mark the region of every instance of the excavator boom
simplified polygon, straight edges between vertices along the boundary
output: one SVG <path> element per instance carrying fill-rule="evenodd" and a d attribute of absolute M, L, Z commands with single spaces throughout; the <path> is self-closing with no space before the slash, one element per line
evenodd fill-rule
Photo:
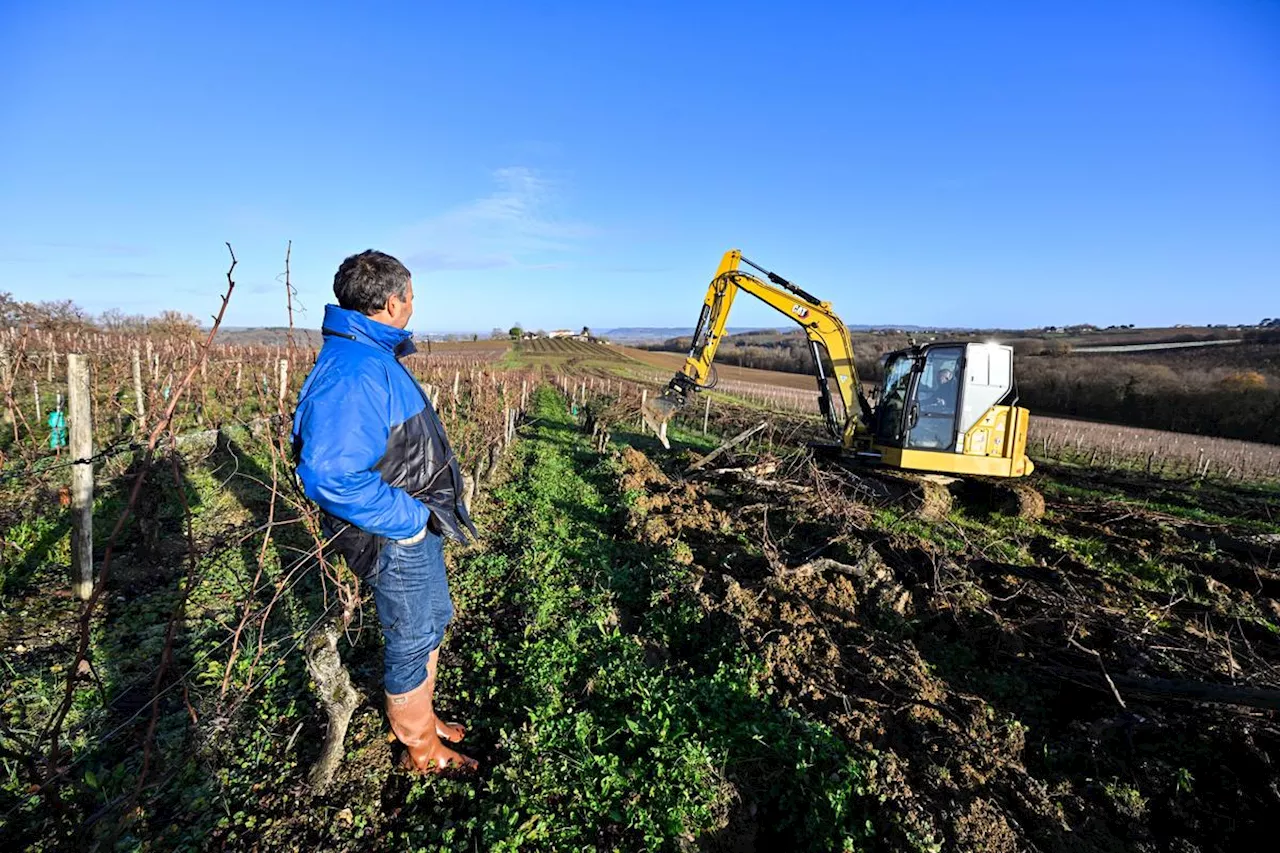
<path fill-rule="evenodd" d="M 726 252 L 708 289 L 686 362 L 659 396 L 647 403 L 643 412 L 645 420 L 666 445 L 666 423 L 687 402 L 691 394 L 715 386 L 713 361 L 724 334 L 732 305 L 739 292 L 746 292 L 783 314 L 805 330 L 814 360 L 820 407 L 830 432 L 846 447 L 851 447 L 859 425 L 868 426 L 873 411 L 860 386 L 848 330 L 828 303 L 820 300 L 785 279 L 754 264 L 735 249 Z M 742 263 L 764 275 L 763 279 L 741 269 Z M 838 395 L 841 411 L 837 413 L 833 397 Z M 832 370 L 827 374 L 824 357 L 829 360 Z"/>

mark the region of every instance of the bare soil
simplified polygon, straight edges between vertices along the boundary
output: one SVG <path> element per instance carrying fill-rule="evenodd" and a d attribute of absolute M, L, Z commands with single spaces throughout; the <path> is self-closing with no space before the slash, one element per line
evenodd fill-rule
<path fill-rule="evenodd" d="M 710 631 L 734 633 L 763 659 L 776 699 L 859 745 L 884 811 L 875 828 L 886 849 L 1017 850 L 1252 850 L 1257 831 L 1276 827 L 1280 804 L 1280 721 L 1270 700 L 1280 699 L 1280 539 L 1272 531 L 1275 495 L 1166 484 L 1065 469 L 1045 471 L 1036 484 L 1046 493 L 1046 516 L 1038 523 L 967 506 L 934 523 L 860 502 L 846 476 L 808 463 L 784 463 L 768 478 L 722 475 L 685 479 L 686 454 L 651 457 L 628 447 L 624 488 L 640 495 L 630 506 L 629 530 L 649 544 L 667 544 L 700 572 L 695 587 Z M 732 462 L 740 469 L 775 470 L 781 464 L 757 448 Z M 751 779 L 733 779 L 745 801 L 751 801 Z"/>

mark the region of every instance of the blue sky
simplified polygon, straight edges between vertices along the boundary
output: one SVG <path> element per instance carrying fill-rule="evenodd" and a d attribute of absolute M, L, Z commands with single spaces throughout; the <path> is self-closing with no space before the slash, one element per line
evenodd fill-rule
<path fill-rule="evenodd" d="M 288 239 L 306 325 L 317 326 L 336 266 L 346 254 L 375 246 L 397 254 L 414 270 L 418 330 L 485 330 L 519 321 L 529 327 L 691 325 L 720 254 L 731 246 L 833 302 L 847 322 L 1019 327 L 1053 323 L 1251 322 L 1280 313 L 1280 2 L 1190 0 L 1016 3 L 585 3 L 18 3 L 0 0 L 0 288 L 25 299 L 72 298 L 92 311 L 181 309 L 207 318 L 216 308 L 230 240 L 241 261 L 228 322 L 241 326 L 283 324 L 282 256 Z M 777 315 L 743 302 L 733 325 L 776 325 Z"/>

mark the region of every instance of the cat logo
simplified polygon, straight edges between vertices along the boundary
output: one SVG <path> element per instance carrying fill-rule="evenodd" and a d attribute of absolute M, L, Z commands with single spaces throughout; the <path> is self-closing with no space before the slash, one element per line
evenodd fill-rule
<path fill-rule="evenodd" d="M 810 310 L 798 304 L 794 305 L 792 310 L 794 314 L 801 318 L 806 318 Z"/>

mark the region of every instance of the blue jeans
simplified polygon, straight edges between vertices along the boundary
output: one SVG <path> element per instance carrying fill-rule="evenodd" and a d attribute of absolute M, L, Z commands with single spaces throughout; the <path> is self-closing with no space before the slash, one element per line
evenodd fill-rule
<path fill-rule="evenodd" d="M 376 569 L 367 579 L 374 591 L 376 608 L 385 640 L 384 659 L 384 688 L 387 693 L 400 694 L 414 689 L 426 679 L 426 664 L 430 653 L 438 648 L 454 612 L 446 576 L 442 537 L 427 531 L 423 539 L 411 546 L 388 541 L 381 550 Z"/>

